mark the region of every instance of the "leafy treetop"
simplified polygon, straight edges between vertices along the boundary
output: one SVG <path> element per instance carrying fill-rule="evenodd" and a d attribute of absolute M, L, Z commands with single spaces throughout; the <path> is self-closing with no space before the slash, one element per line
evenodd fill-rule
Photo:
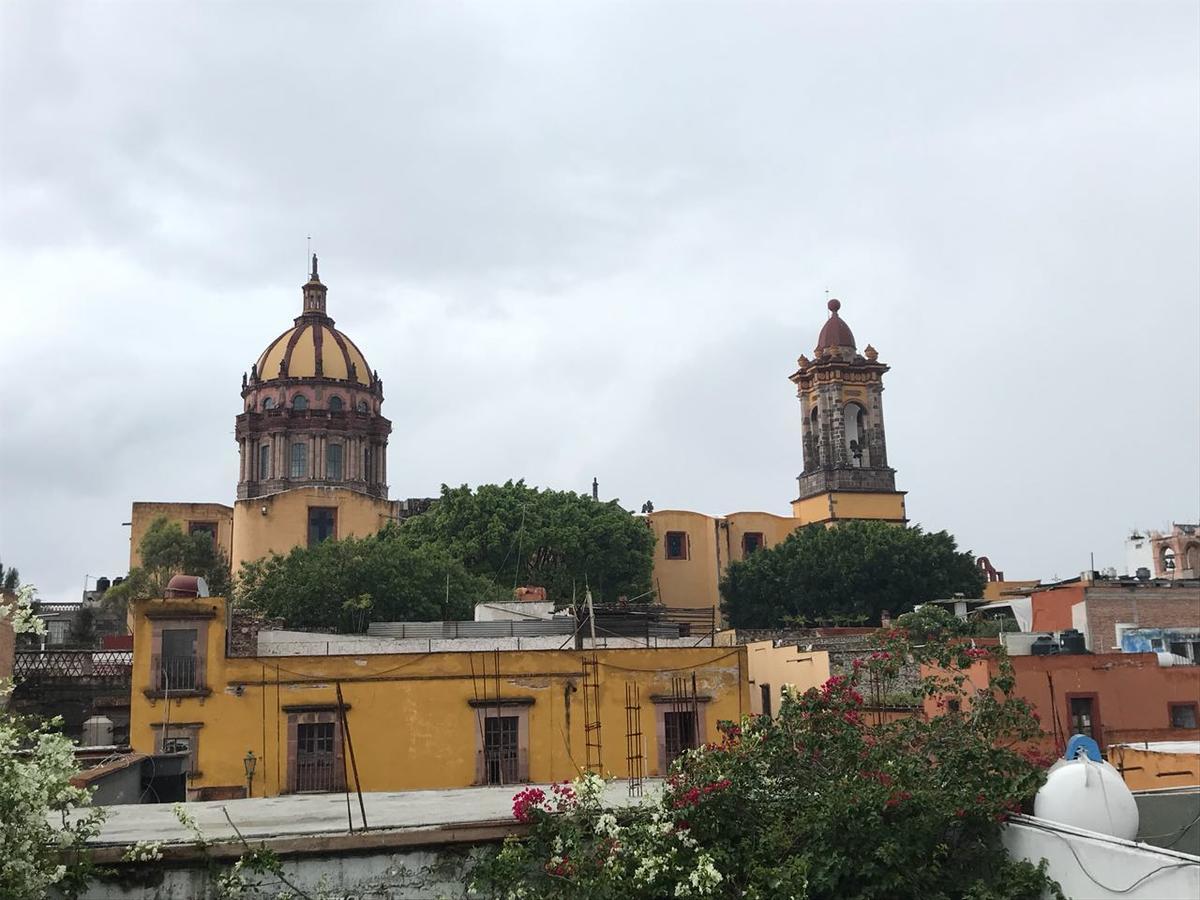
<path fill-rule="evenodd" d="M 498 589 L 491 581 L 472 574 L 445 549 L 434 544 L 415 544 L 405 539 L 400 528 L 391 524 L 378 533 L 362 539 L 327 540 L 312 547 L 294 548 L 287 556 L 276 554 L 261 560 L 242 564 L 236 595 L 237 602 L 281 619 L 294 628 L 333 628 L 343 632 L 362 632 L 369 621 L 425 621 L 471 618 L 475 602 L 497 598 Z"/>
<path fill-rule="evenodd" d="M 199 575 L 204 578 L 213 596 L 228 596 L 230 589 L 230 573 L 228 560 L 206 531 L 186 535 L 177 523 L 171 522 L 165 517 L 159 517 L 150 524 L 139 543 L 139 551 L 142 562 L 141 567 L 135 567 L 123 581 L 109 588 L 104 597 L 105 606 L 122 605 L 131 600 L 163 596 L 171 577 L 177 574 Z"/>
<path fill-rule="evenodd" d="M 497 485 L 442 487 L 441 497 L 429 511 L 404 523 L 401 530 L 408 541 L 437 544 L 462 561 L 469 571 L 505 586 L 533 585 L 546 588 L 548 598 L 564 605 L 575 595 L 581 597 L 586 584 L 597 602 L 643 597 L 650 592 L 655 537 L 644 521 L 632 515 L 615 501 L 599 502 L 588 496 L 567 491 L 539 490 L 519 480 Z"/>
<path fill-rule="evenodd" d="M 915 604 L 960 593 L 972 597 L 980 595 L 984 582 L 971 553 L 959 551 L 953 537 L 946 532 L 926 533 L 919 526 L 903 527 L 878 521 L 850 521 L 831 528 L 813 526 L 795 531 L 783 543 L 730 564 L 721 583 L 722 609 L 732 627 L 778 627 L 790 620 L 862 616 L 876 622 L 883 611 L 898 613 L 912 609 Z"/>

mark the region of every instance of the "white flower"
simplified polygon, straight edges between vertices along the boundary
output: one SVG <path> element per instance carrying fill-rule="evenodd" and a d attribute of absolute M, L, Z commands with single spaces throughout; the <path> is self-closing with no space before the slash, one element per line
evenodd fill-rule
<path fill-rule="evenodd" d="M 615 815 L 607 812 L 600 815 L 596 821 L 595 826 L 595 834 L 616 838 L 619 833 L 619 827 Z"/>

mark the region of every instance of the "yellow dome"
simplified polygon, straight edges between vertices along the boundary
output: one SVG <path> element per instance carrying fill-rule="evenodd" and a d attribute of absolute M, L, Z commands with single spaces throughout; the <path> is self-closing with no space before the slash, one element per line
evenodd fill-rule
<path fill-rule="evenodd" d="M 259 357 L 257 364 L 258 377 L 265 381 L 281 378 L 325 378 L 355 381 L 365 386 L 370 386 L 370 369 L 364 355 L 350 339 L 333 327 L 330 319 L 303 316 L 296 325 L 276 338 Z"/>

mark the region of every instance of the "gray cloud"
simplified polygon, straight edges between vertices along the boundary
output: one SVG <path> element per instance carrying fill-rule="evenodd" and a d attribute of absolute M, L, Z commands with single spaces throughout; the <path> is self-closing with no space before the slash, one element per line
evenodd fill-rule
<path fill-rule="evenodd" d="M 50 596 L 74 596 L 85 574 L 120 572 L 128 555 L 124 522 L 132 499 L 231 500 L 237 471 L 232 429 L 241 372 L 297 312 L 306 233 L 315 235 L 334 315 L 386 380 L 393 496 L 429 495 L 441 484 L 516 478 L 584 490 L 597 473 L 605 495 L 707 511 L 788 510 L 800 461 L 798 417 L 787 376 L 798 353 L 811 351 L 830 287 L 859 339 L 892 365 L 885 401 L 891 458 L 915 521 L 950 530 L 1013 576 L 1069 575 L 1088 563 L 1120 565 L 1124 529 L 1198 517 L 1200 395 L 1195 360 L 1200 327 L 1199 15 L 1193 3 L 1055 4 L 23 4 L 0 6 L 0 258 L 6 342 L 0 357 L 0 552 Z"/>

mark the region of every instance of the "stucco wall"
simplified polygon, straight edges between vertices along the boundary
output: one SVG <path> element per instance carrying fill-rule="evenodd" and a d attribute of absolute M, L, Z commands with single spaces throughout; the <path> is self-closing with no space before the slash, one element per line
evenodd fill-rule
<path fill-rule="evenodd" d="M 1041 745 L 1046 753 L 1061 750 L 1056 744 L 1054 731 L 1057 724 L 1059 745 L 1072 734 L 1068 695 L 1094 695 L 1094 714 L 1099 724 L 1101 744 L 1132 741 L 1171 741 L 1200 739 L 1200 730 L 1171 728 L 1170 707 L 1171 702 L 1195 702 L 1200 695 L 1200 666 L 1160 667 L 1155 654 L 1071 654 L 1044 657 L 1024 656 L 1011 658 L 1016 677 L 1015 695 L 1026 699 L 1039 714 L 1043 733 Z M 991 661 L 979 661 L 967 670 L 970 685 L 977 689 L 986 687 Z M 926 715 L 933 716 L 941 714 L 933 698 L 925 702 Z M 933 673 L 932 669 L 923 666 L 923 673 Z"/>
<path fill-rule="evenodd" d="M 232 551 L 233 509 L 226 505 L 214 503 L 152 502 L 134 502 L 132 508 L 130 535 L 130 569 L 141 565 L 141 557 L 138 549 L 141 541 L 149 527 L 157 518 L 164 517 L 180 526 L 184 533 L 188 532 L 189 522 L 217 522 L 217 543 L 228 560 Z"/>
<path fill-rule="evenodd" d="M 818 687 L 830 678 L 829 653 L 822 651 L 804 652 L 792 643 L 776 647 L 772 639 L 746 644 L 748 670 L 750 685 L 750 707 L 753 714 L 760 715 L 764 713 L 762 695 L 764 686 L 770 687 L 772 715 L 778 713 L 785 686 L 801 694 L 812 687 Z"/>
<path fill-rule="evenodd" d="M 212 609 L 216 615 L 207 628 L 207 697 L 173 698 L 169 717 L 175 723 L 198 723 L 199 777 L 192 788 L 244 785 L 243 757 L 252 749 L 259 760 L 254 795 L 279 793 L 287 778 L 287 707 L 335 703 L 335 683 L 341 682 L 363 790 L 377 791 L 469 786 L 475 783 L 478 723 L 469 701 L 496 695 L 495 662 L 500 664 L 499 690 L 505 698 L 529 698 L 529 778 L 542 782 L 574 777 L 585 761 L 582 655 L 579 651 L 542 651 L 346 656 L 298 656 L 282 658 L 225 658 L 224 601 L 215 598 L 206 602 L 144 601 L 133 605 L 135 643 L 130 741 L 135 749 L 150 753 L 154 745 L 154 724 L 165 720 L 164 701 L 145 696 L 151 678 L 152 624 L 146 612 Z M 599 650 L 599 698 L 606 771 L 625 776 L 625 684 L 634 681 L 641 689 L 641 726 L 646 742 L 646 775 L 659 773 L 654 695 L 671 695 L 673 678 L 697 674 L 698 694 L 713 698 L 702 705 L 703 741 L 718 740 L 718 720 L 736 720 L 749 711 L 744 647 Z"/>
<path fill-rule="evenodd" d="M 720 548 L 717 538 L 717 518 L 695 512 L 675 510 L 662 510 L 649 514 L 648 520 L 657 540 L 654 552 L 653 584 L 658 600 L 666 606 L 681 608 L 715 606 L 719 602 L 718 581 L 722 563 L 719 557 Z M 681 531 L 688 535 L 688 557 L 684 559 L 667 559 L 666 534 L 671 531 Z"/>
<path fill-rule="evenodd" d="M 343 488 L 309 487 L 251 499 L 237 501 L 233 509 L 233 565 L 235 573 L 244 561 L 259 559 L 273 552 L 286 554 L 294 547 L 308 545 L 308 508 L 313 507 L 332 507 L 337 509 L 335 538 L 342 539 L 351 535 L 361 537 L 375 533 L 388 522 L 392 514 L 392 506 L 389 501 Z"/>
<path fill-rule="evenodd" d="M 652 580 L 660 602 L 672 607 L 719 607 L 719 581 L 731 560 L 744 560 L 744 536 L 749 533 L 763 534 L 763 548 L 775 547 L 802 523 L 793 518 L 760 511 L 741 511 L 718 517 L 683 510 L 661 510 L 647 515 L 657 539 Z M 668 559 L 665 536 L 670 530 L 687 533 L 689 550 L 687 559 Z"/>
<path fill-rule="evenodd" d="M 1167 752 L 1151 749 L 1152 744 L 1145 747 L 1118 745 L 1107 748 L 1106 757 L 1109 762 L 1120 770 L 1125 781 L 1131 790 L 1151 790 L 1175 787 L 1192 787 L 1200 785 L 1200 743 L 1193 752 Z"/>
<path fill-rule="evenodd" d="M 793 501 L 793 514 L 799 524 L 830 523 L 840 520 L 853 519 L 880 520 L 900 523 L 907 519 L 904 492 L 867 492 L 833 491 Z"/>

